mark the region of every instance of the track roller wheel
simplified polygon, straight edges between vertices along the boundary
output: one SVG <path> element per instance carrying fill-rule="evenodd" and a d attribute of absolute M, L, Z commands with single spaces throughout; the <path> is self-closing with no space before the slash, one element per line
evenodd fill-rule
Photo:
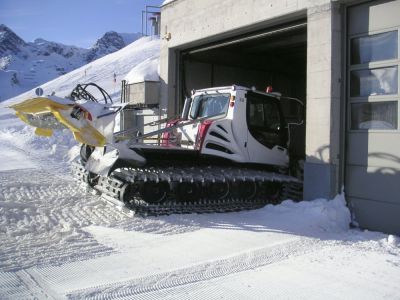
<path fill-rule="evenodd" d="M 200 199 L 201 194 L 201 190 L 198 185 L 198 184 L 195 183 L 184 182 L 177 184 L 174 190 L 175 195 L 178 201 L 183 202 L 195 202 Z"/>
<path fill-rule="evenodd" d="M 131 184 L 125 183 L 121 188 L 121 190 L 119 196 L 120 201 L 124 202 L 125 203 L 129 203 L 133 198 L 135 194 L 135 189 L 133 185 Z"/>
<path fill-rule="evenodd" d="M 257 186 L 255 182 L 248 181 L 245 181 L 241 182 L 233 182 L 231 185 L 231 194 L 233 198 L 236 198 L 248 200 L 254 198 L 257 192 Z"/>
<path fill-rule="evenodd" d="M 168 183 L 164 182 L 146 182 L 141 185 L 141 186 L 139 191 L 140 195 L 144 201 L 150 204 L 155 204 L 163 202 L 167 197 L 167 195 L 169 191 L 169 187 Z"/>
<path fill-rule="evenodd" d="M 269 199 L 272 204 L 276 204 L 280 203 L 280 195 L 282 187 L 282 184 L 278 182 L 269 182 L 265 184 L 264 185 L 265 193 L 267 198 Z"/>
<path fill-rule="evenodd" d="M 210 199 L 219 200 L 224 198 L 228 195 L 230 190 L 228 182 L 216 182 L 209 184 L 207 187 L 207 195 Z"/>
<path fill-rule="evenodd" d="M 91 172 L 88 172 L 87 176 L 85 176 L 84 180 L 90 187 L 94 188 L 95 185 L 97 185 L 99 177 L 100 176 L 96 174 Z"/>

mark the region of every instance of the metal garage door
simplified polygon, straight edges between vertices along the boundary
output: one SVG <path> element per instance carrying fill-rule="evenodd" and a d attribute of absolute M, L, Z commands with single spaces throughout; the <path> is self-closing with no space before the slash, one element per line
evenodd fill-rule
<path fill-rule="evenodd" d="M 391 2 L 375 1 L 348 8 L 347 31 L 348 46 L 347 73 L 347 120 L 346 191 L 348 200 L 353 209 L 356 220 L 362 227 L 374 230 L 400 234 L 400 165 L 399 96 L 399 80 L 400 58 L 399 52 L 400 12 L 400 0 Z"/>

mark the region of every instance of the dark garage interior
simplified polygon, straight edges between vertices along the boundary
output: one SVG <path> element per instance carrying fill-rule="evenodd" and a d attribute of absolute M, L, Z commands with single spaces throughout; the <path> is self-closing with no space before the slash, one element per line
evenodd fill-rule
<path fill-rule="evenodd" d="M 222 86 L 228 86 L 234 84 L 250 87 L 254 87 L 258 90 L 264 90 L 268 85 L 272 86 L 274 91 L 279 92 L 284 96 L 295 97 L 305 101 L 306 93 L 306 70 L 307 48 L 307 32 L 306 21 L 252 33 L 251 33 L 215 43 L 187 50 L 181 52 L 179 81 L 180 85 L 179 93 L 181 101 L 194 89 Z"/>

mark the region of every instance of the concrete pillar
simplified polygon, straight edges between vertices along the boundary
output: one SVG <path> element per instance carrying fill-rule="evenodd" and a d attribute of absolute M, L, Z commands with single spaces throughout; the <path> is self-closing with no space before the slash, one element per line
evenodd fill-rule
<path fill-rule="evenodd" d="M 341 27 L 340 6 L 336 2 L 308 8 L 307 82 L 306 159 L 305 167 L 304 198 L 308 200 L 320 197 L 331 198 L 338 193 L 340 141 L 341 119 L 340 115 L 341 95 L 341 56 L 342 51 L 341 40 Z"/>

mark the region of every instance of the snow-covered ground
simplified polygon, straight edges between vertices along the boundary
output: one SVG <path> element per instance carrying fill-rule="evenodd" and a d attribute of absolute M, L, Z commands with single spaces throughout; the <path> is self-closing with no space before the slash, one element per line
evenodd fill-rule
<path fill-rule="evenodd" d="M 395 236 L 349 228 L 350 214 L 345 204 L 344 195 L 339 195 L 334 200 L 317 199 L 313 201 L 296 203 L 288 200 L 277 206 L 270 205 L 258 210 L 223 214 L 181 215 L 141 218 L 115 208 L 73 181 L 68 170 L 68 161 L 76 152 L 75 144 L 68 132 L 60 132 L 48 139 L 33 136 L 33 132 L 14 117 L 11 111 L 3 107 L 0 111 L 0 252 L 0 299 L 249 299 L 283 298 L 288 299 L 400 299 L 400 240 Z M 90 74 L 94 81 L 107 88 L 113 88 L 112 71 L 115 63 L 123 70 L 125 76 L 132 69 L 143 70 L 139 63 L 147 59 L 150 63 L 157 54 L 159 42 L 145 39 L 136 42 L 126 48 L 92 63 Z M 80 79 L 84 70 L 76 70 L 44 85 L 45 92 L 57 88 L 57 94 L 67 93 Z M 29 93 L 10 102 L 30 97 Z"/>

